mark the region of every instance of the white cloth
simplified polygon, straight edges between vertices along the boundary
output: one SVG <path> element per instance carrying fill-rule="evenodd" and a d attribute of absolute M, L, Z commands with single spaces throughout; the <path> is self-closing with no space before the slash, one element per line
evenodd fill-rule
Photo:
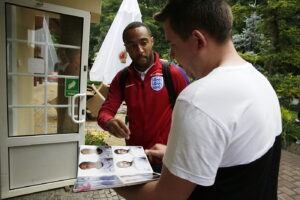
<path fill-rule="evenodd" d="M 152 66 L 154 66 L 154 64 L 151 65 L 151 66 L 147 68 L 144 72 L 142 72 L 138 70 L 134 67 L 135 69 L 139 74 L 142 80 L 144 81 L 146 73 L 149 71 Z"/>
<path fill-rule="evenodd" d="M 123 0 L 123 1 L 109 30 L 104 40 L 94 63 L 90 72 L 90 81 L 101 81 L 106 84 L 110 84 L 113 78 L 117 73 L 119 71 L 130 64 L 132 62 L 128 54 L 127 58 L 122 62 L 120 58 L 120 54 L 125 51 L 125 47 L 123 42 L 122 35 L 123 31 L 128 24 L 134 21 L 141 21 L 141 14 L 137 0 Z"/>
<path fill-rule="evenodd" d="M 273 144 L 276 136 L 282 132 L 280 108 L 277 96 L 273 88 L 264 76 L 260 73 L 250 64 L 247 63 L 240 66 L 232 66 L 218 67 L 205 77 L 196 81 L 183 90 L 177 99 L 173 114 L 173 119 L 167 149 L 164 158 L 164 163 L 171 173 L 177 176 L 199 185 L 206 186 L 213 185 L 218 167 L 227 167 L 250 163 L 265 154 Z"/>
<path fill-rule="evenodd" d="M 48 23 L 44 17 L 43 20 L 43 25 L 44 26 L 39 29 L 35 30 L 28 30 L 28 45 L 29 43 L 32 47 L 39 48 L 40 52 L 36 56 L 43 59 L 47 62 L 48 66 L 47 65 L 48 70 L 47 71 L 48 73 L 56 71 L 55 70 L 55 65 L 59 60 L 55 49 L 53 45 L 54 44 L 52 39 L 51 36 L 49 28 Z M 35 73 L 44 73 L 46 69 L 42 68 L 44 69 L 40 69 L 40 71 L 32 71 Z M 35 42 L 39 43 L 43 43 L 41 45 L 39 44 L 35 44 Z"/>

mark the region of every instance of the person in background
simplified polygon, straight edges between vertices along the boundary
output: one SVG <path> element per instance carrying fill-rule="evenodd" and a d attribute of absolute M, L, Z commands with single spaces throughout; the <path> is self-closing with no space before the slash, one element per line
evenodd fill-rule
<path fill-rule="evenodd" d="M 165 145 L 158 145 L 154 148 L 147 151 L 148 155 L 154 155 L 153 151 L 160 151 L 159 155 L 163 155 L 163 167 L 160 179 L 140 186 L 126 187 L 115 190 L 127 199 L 149 199 L 180 200 L 190 199 L 213 200 L 276 200 L 281 147 L 280 135 L 282 130 L 281 116 L 279 103 L 276 93 L 267 79 L 249 63 L 239 56 L 234 47 L 231 36 L 232 20 L 231 8 L 225 0 L 169 0 L 161 12 L 155 15 L 156 20 L 163 23 L 166 38 L 174 50 L 176 59 L 196 80 L 181 92 L 177 99 L 173 112 L 172 125 L 167 146 L 163 154 Z"/>
<path fill-rule="evenodd" d="M 133 146 L 142 146 L 146 149 L 150 148 L 157 143 L 166 144 L 170 128 L 172 111 L 172 107 L 170 103 L 168 91 L 164 83 L 162 71 L 162 63 L 157 52 L 153 51 L 154 40 L 148 26 L 140 22 L 132 22 L 123 30 L 123 39 L 126 50 L 133 61 L 128 68 L 128 76 L 126 80 L 124 90 L 120 86 L 120 81 L 123 71 L 120 71 L 114 78 L 110 86 L 109 93 L 99 112 L 98 119 L 98 123 L 104 130 L 108 130 L 111 134 L 119 138 L 126 138 L 126 144 Z M 176 96 L 187 86 L 188 82 L 186 75 L 181 69 L 172 64 L 169 65 L 170 73 Z M 129 117 L 129 129 L 122 120 L 115 118 L 116 112 L 124 99 L 127 106 L 127 113 Z M 151 162 L 154 172 L 160 172 L 162 164 L 160 160 Z"/>

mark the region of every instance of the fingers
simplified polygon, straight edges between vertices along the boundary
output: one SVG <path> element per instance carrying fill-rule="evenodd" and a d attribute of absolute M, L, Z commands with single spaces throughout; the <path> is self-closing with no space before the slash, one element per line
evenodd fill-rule
<path fill-rule="evenodd" d="M 146 155 L 152 158 L 153 159 L 152 157 L 160 158 L 160 160 L 163 156 L 163 153 L 159 150 L 153 150 L 147 149 L 149 150 L 145 150 Z"/>
<path fill-rule="evenodd" d="M 147 154 L 147 151 L 149 150 L 145 150 L 145 152 L 147 156 L 149 161 L 152 162 L 154 161 L 153 156 L 151 154 Z"/>
<path fill-rule="evenodd" d="M 148 157 L 153 160 L 154 158 L 158 159 L 162 159 L 165 153 L 166 147 L 166 145 L 160 144 L 155 144 L 154 146 L 149 149 L 146 149 L 145 152 Z"/>
<path fill-rule="evenodd" d="M 109 132 L 116 137 L 121 138 L 129 139 L 130 132 L 126 125 L 121 120 L 113 118 L 114 119 L 109 120 L 106 125 L 108 129 Z"/>
<path fill-rule="evenodd" d="M 130 131 L 126 125 L 126 124 L 121 121 L 119 121 L 118 120 L 120 129 L 123 133 L 126 140 L 127 139 L 128 140 L 130 135 Z"/>
<path fill-rule="evenodd" d="M 149 150 L 145 150 L 145 152 L 150 162 L 161 162 L 163 156 L 159 153 L 157 153 L 157 150 L 151 150 L 147 149 Z"/>

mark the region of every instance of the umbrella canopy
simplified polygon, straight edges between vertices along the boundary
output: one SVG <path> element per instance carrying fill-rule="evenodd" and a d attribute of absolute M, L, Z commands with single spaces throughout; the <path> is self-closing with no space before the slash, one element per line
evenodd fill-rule
<path fill-rule="evenodd" d="M 131 60 L 127 53 L 122 39 L 122 35 L 123 31 L 128 24 L 134 21 L 141 21 L 141 14 L 137 0 L 123 0 L 123 1 L 111 26 L 104 40 L 94 63 L 90 72 L 90 81 L 100 81 L 106 84 L 110 84 L 113 78 L 117 73 L 119 71 L 130 64 Z"/>

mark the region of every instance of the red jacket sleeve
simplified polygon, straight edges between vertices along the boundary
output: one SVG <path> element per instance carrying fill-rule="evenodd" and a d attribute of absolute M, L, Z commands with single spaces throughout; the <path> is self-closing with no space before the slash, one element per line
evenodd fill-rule
<path fill-rule="evenodd" d="M 121 75 L 121 72 L 119 72 L 114 78 L 110 86 L 108 94 L 106 99 L 100 109 L 98 115 L 97 120 L 99 125 L 102 129 L 107 130 L 106 123 L 109 120 L 113 118 L 116 114 L 123 100 L 122 94 L 119 83 L 119 79 Z"/>

